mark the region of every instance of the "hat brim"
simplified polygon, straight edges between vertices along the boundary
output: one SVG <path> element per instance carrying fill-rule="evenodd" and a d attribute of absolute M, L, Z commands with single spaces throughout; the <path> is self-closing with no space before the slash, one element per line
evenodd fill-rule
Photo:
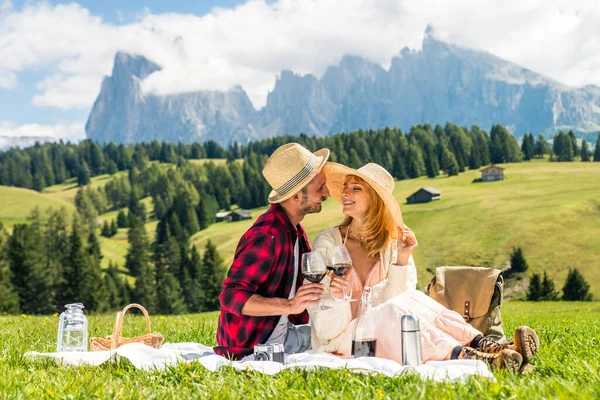
<path fill-rule="evenodd" d="M 390 218 L 392 218 L 396 226 L 403 228 L 404 225 L 399 204 L 392 194 L 386 190 L 376 182 L 369 177 L 356 170 L 338 163 L 328 162 L 323 168 L 326 175 L 327 185 L 330 195 L 341 204 L 343 204 L 342 194 L 345 180 L 348 175 L 353 175 L 359 177 L 367 182 L 383 201 Z"/>
<path fill-rule="evenodd" d="M 321 170 L 327 162 L 330 155 L 330 149 L 321 149 L 313 153 L 319 160 L 317 164 L 306 178 L 301 181 L 287 194 L 283 196 L 279 196 L 277 192 L 274 190 L 271 191 L 268 197 L 268 202 L 272 204 L 279 203 L 284 201 L 290 198 L 299 191 L 311 181 Z"/>

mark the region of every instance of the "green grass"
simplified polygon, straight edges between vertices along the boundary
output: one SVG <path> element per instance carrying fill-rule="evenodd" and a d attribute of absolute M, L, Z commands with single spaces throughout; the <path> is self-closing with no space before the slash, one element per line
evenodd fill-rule
<path fill-rule="evenodd" d="M 6 316 L 0 319 L 0 392 L 3 398 L 212 398 L 329 398 L 360 399 L 437 398 L 454 399 L 475 398 L 479 399 L 518 398 L 528 399 L 559 398 L 595 399 L 600 397 L 599 361 L 600 357 L 600 305 L 596 303 L 535 303 L 508 302 L 503 305 L 503 318 L 506 331 L 511 333 L 518 325 L 526 324 L 535 328 L 540 336 L 541 350 L 531 363 L 536 367 L 531 374 L 513 376 L 503 373 L 495 373 L 496 383 L 480 377 L 469 379 L 466 384 L 436 383 L 409 376 L 391 378 L 380 375 L 355 374 L 345 370 L 318 369 L 310 372 L 289 370 L 273 376 L 263 375 L 257 372 L 240 372 L 227 367 L 213 374 L 197 363 L 181 364 L 162 371 L 145 372 L 136 369 L 124 358 L 117 364 L 104 364 L 98 367 L 77 367 L 60 366 L 49 360 L 31 361 L 21 357 L 27 351 L 54 351 L 56 337 L 57 317 Z M 191 341 L 214 345 L 218 313 L 181 316 L 152 317 L 153 330 L 161 332 L 169 342 Z M 103 336 L 111 333 L 114 315 L 89 316 L 90 336 Z M 128 317 L 125 322 L 125 336 L 134 336 L 143 331 L 143 319 L 139 317 Z"/>
<path fill-rule="evenodd" d="M 72 203 L 65 202 L 59 199 L 49 197 L 36 191 L 25 189 L 12 187 L 0 186 L 0 220 L 5 226 L 9 228 L 18 223 L 25 223 L 33 210 L 38 206 L 42 212 L 50 207 L 56 209 L 65 208 L 70 212 L 74 211 L 75 207 Z"/>
<path fill-rule="evenodd" d="M 79 188 L 77 184 L 76 178 L 72 178 L 59 185 L 50 186 L 44 189 L 43 194 L 49 198 L 59 200 L 74 205 L 74 201 Z M 113 176 L 106 174 L 96 176 L 90 179 L 90 183 L 87 187 L 95 189 L 99 187 L 103 187 L 115 177 L 126 175 L 127 171 L 121 171 L 113 175 Z"/>

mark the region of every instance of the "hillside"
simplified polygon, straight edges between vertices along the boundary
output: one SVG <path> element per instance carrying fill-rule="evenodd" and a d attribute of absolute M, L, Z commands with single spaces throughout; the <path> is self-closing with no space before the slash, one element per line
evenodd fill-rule
<path fill-rule="evenodd" d="M 419 286 L 424 287 L 431 277 L 428 268 L 446 265 L 472 265 L 503 268 L 513 245 L 522 247 L 531 271 L 546 271 L 561 289 L 570 266 L 580 268 L 589 283 L 596 298 L 600 298 L 600 255 L 597 251 L 600 246 L 600 238 L 597 233 L 600 225 L 600 187 L 597 183 L 600 173 L 600 163 L 550 163 L 546 161 L 535 161 L 530 163 L 506 164 L 506 181 L 487 183 L 471 183 L 481 175 L 478 171 L 469 171 L 457 177 L 439 177 L 433 180 L 425 178 L 397 182 L 394 194 L 399 201 L 407 225 L 416 232 L 420 245 L 415 255 L 419 277 Z M 252 220 L 233 223 L 217 223 L 195 235 L 192 241 L 202 246 L 209 239 L 218 244 L 218 249 L 225 258 L 230 259 L 241 235 L 251 225 Z M 310 238 L 341 221 L 341 206 L 330 198 L 319 215 L 308 215 L 303 222 Z M 407 206 L 405 198 L 423 186 L 433 186 L 442 192 L 441 201 Z M 266 209 L 253 210 L 254 219 Z"/>
<path fill-rule="evenodd" d="M 455 177 L 422 178 L 396 182 L 395 195 L 401 205 L 405 221 L 417 234 L 420 246 L 415 255 L 419 276 L 419 286 L 424 287 L 432 275 L 426 269 L 444 265 L 474 265 L 494 267 L 503 267 L 513 246 L 521 246 L 532 271 L 547 272 L 561 289 L 570 266 L 579 268 L 590 284 L 595 297 L 600 299 L 600 255 L 597 251 L 600 246 L 600 238 L 597 234 L 600 223 L 600 187 L 596 183 L 600 175 L 600 163 L 553 163 L 537 161 L 505 165 L 506 181 L 490 183 L 473 183 L 481 174 L 477 171 L 470 171 Z M 71 210 L 76 189 L 69 185 L 49 187 L 43 194 L 23 189 L 0 187 L 0 221 L 9 226 L 17 222 L 23 222 L 36 205 L 44 208 L 65 205 Z M 214 224 L 193 236 L 192 241 L 202 251 L 208 238 L 216 243 L 221 254 L 229 264 L 240 236 L 266 208 L 252 210 L 253 220 L 230 223 L 224 222 Z M 311 237 L 341 221 L 341 206 L 329 198 L 320 214 L 307 216 L 303 223 Z M 101 238 L 105 266 L 110 260 L 123 265 L 128 246 L 126 229 L 122 229 L 111 239 Z M 422 186 L 433 186 L 442 192 L 440 201 L 409 206 L 404 199 Z M 147 223 L 147 231 L 153 236 L 157 221 Z M 107 176 L 93 179 L 94 186 L 108 182 Z M 99 216 L 110 221 L 118 213 L 112 212 Z M 151 201 L 148 197 L 145 201 L 148 211 L 152 209 Z"/>
<path fill-rule="evenodd" d="M 51 196 L 32 190 L 13 187 L 0 186 L 0 221 L 6 227 L 12 227 L 14 224 L 26 222 L 27 218 L 36 207 L 38 207 L 43 210 L 51 207 L 57 209 L 64 207 L 70 211 L 75 209 L 73 201 L 68 201 L 63 198 L 55 196 Z"/>

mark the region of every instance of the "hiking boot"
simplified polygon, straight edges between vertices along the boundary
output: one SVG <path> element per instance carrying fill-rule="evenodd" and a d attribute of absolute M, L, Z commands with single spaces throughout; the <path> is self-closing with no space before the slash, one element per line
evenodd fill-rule
<path fill-rule="evenodd" d="M 514 350 L 521 354 L 523 358 L 523 364 L 526 365 L 528 364 L 539 349 L 539 339 L 537 334 L 532 328 L 525 326 L 520 326 L 515 330 L 514 337 L 514 343 L 510 347 Z"/>
<path fill-rule="evenodd" d="M 499 353 L 503 350 L 508 349 L 515 350 L 512 342 L 508 343 L 501 343 L 487 336 L 478 336 L 471 342 L 470 346 L 478 351 L 486 353 L 495 354 Z"/>
<path fill-rule="evenodd" d="M 503 350 L 508 349 L 518 352 L 522 357 L 524 366 L 528 364 L 539 349 L 539 340 L 538 336 L 534 330 L 526 326 L 520 326 L 515 330 L 514 337 L 514 341 L 505 344 L 497 342 L 497 341 L 489 337 L 483 336 L 478 336 L 471 342 L 471 346 L 477 350 L 486 353 L 495 354 L 499 353 Z"/>
<path fill-rule="evenodd" d="M 484 353 L 470 347 L 465 347 L 461 347 L 459 352 L 453 352 L 452 358 L 457 359 L 471 359 L 484 361 L 494 369 L 501 370 L 506 370 L 513 374 L 519 371 L 522 365 L 523 357 L 517 352 L 510 349 L 503 349 L 497 353 Z"/>

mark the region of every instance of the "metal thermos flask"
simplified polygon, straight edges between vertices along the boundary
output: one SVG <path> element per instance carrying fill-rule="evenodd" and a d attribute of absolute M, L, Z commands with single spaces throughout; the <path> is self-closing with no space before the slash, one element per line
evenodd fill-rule
<path fill-rule="evenodd" d="M 417 366 L 423 364 L 421 349 L 420 327 L 419 318 L 415 315 L 404 315 L 401 319 L 401 329 L 402 351 L 402 364 L 408 366 Z"/>

